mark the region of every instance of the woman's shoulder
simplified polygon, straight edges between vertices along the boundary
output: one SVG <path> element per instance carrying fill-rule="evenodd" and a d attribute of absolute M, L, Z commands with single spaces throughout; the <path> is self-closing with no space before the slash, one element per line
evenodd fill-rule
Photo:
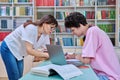
<path fill-rule="evenodd" d="M 24 28 L 27 29 L 32 29 L 32 30 L 37 28 L 35 25 L 31 24 L 28 25 Z"/>

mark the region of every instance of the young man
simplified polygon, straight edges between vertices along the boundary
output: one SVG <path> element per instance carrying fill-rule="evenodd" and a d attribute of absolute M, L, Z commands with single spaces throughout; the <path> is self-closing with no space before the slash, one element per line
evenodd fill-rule
<path fill-rule="evenodd" d="M 70 28 L 72 32 L 72 34 L 77 35 L 79 37 L 83 35 L 86 36 L 82 50 L 82 54 L 80 55 L 68 55 L 65 57 L 70 58 L 74 58 L 78 59 L 84 63 L 86 64 L 90 64 L 93 69 L 97 75 L 100 79 L 101 80 L 120 80 L 120 65 L 118 59 L 116 55 L 112 44 L 109 38 L 105 32 L 102 30 L 98 28 L 100 27 L 94 26 L 89 26 L 89 24 L 87 22 L 85 16 L 78 12 L 72 12 L 74 13 L 70 13 L 70 15 L 68 15 L 65 19 L 65 26 L 66 28 Z"/>

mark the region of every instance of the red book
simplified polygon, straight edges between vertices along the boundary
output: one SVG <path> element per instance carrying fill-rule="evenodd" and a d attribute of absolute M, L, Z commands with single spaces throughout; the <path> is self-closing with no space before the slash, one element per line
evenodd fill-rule
<path fill-rule="evenodd" d="M 63 0 L 59 0 L 59 6 L 63 6 L 62 1 Z"/>
<path fill-rule="evenodd" d="M 48 6 L 48 2 L 49 4 L 48 0 L 43 0 L 43 6 Z"/>
<path fill-rule="evenodd" d="M 2 33 L 0 31 L 0 41 L 2 41 Z"/>
<path fill-rule="evenodd" d="M 54 0 L 48 0 L 48 6 L 54 6 Z"/>
<path fill-rule="evenodd" d="M 95 11 L 92 11 L 91 14 L 91 19 L 95 19 Z"/>
<path fill-rule="evenodd" d="M 36 6 L 40 6 L 40 0 L 36 0 Z"/>
<path fill-rule="evenodd" d="M 4 39 L 10 32 L 0 32 L 0 41 L 3 41 Z"/>
<path fill-rule="evenodd" d="M 91 13 L 90 11 L 86 11 L 86 18 L 89 19 L 90 19 Z"/>
<path fill-rule="evenodd" d="M 106 10 L 102 10 L 101 12 L 102 16 L 102 19 L 106 19 Z"/>
<path fill-rule="evenodd" d="M 36 6 L 43 6 L 44 3 L 42 2 L 45 0 L 36 0 Z"/>
<path fill-rule="evenodd" d="M 116 5 L 116 0 L 108 0 L 107 4 L 108 2 L 108 5 Z"/>

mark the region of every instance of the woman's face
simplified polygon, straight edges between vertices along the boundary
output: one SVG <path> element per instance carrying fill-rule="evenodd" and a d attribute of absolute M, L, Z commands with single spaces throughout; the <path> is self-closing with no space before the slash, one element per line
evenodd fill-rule
<path fill-rule="evenodd" d="M 43 26 L 44 33 L 49 35 L 50 34 L 54 31 L 55 31 L 55 25 L 51 24 L 48 24 L 44 23 Z"/>

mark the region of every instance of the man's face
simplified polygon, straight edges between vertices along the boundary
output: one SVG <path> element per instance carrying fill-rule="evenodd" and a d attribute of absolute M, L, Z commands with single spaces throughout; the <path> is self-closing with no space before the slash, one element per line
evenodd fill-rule
<path fill-rule="evenodd" d="M 83 27 L 77 27 L 79 28 L 73 27 L 69 28 L 71 29 L 72 34 L 78 36 L 79 37 L 83 35 L 83 29 L 84 31 Z"/>

